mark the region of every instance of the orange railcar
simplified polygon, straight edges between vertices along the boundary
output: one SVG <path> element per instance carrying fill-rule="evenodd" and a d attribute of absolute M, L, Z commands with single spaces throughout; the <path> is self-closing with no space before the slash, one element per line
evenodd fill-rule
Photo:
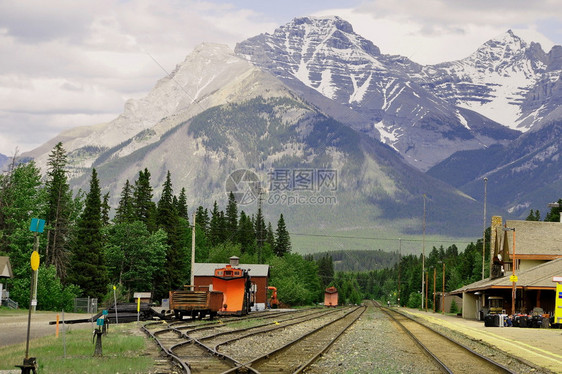
<path fill-rule="evenodd" d="M 326 306 L 330 306 L 334 307 L 338 305 L 338 292 L 336 288 L 334 287 L 327 287 L 325 291 L 324 305 Z"/>
<path fill-rule="evenodd" d="M 252 299 L 252 291 L 251 293 L 252 284 L 247 270 L 236 268 L 230 265 L 223 268 L 216 269 L 212 280 L 213 290 L 223 292 L 223 304 L 218 313 L 220 315 L 244 315 L 249 313 L 250 309 L 253 304 Z"/>

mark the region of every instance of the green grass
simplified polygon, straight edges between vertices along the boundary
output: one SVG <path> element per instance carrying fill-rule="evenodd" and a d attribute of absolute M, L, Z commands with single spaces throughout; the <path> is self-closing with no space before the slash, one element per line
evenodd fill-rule
<path fill-rule="evenodd" d="M 145 336 L 140 333 L 139 325 L 133 323 L 129 324 L 111 325 L 108 334 L 102 337 L 103 357 L 99 358 L 93 357 L 95 347 L 92 341 L 92 331 L 89 329 L 71 330 L 65 333 L 66 349 L 66 359 L 64 355 L 62 331 L 59 338 L 52 336 L 35 339 L 30 342 L 29 357 L 36 357 L 40 374 L 52 373 L 147 373 L 154 365 L 154 359 L 145 353 L 153 347 L 148 347 L 148 341 Z M 25 343 L 0 347 L 0 370 L 14 370 L 15 366 L 21 364 L 25 355 Z"/>

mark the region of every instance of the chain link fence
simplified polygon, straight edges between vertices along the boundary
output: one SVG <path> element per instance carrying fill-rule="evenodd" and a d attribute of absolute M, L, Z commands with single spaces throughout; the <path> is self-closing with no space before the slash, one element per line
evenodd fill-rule
<path fill-rule="evenodd" d="M 74 301 L 74 312 L 77 313 L 86 313 L 93 314 L 97 313 L 98 307 L 98 299 L 96 298 L 86 297 L 88 298 L 75 298 Z"/>

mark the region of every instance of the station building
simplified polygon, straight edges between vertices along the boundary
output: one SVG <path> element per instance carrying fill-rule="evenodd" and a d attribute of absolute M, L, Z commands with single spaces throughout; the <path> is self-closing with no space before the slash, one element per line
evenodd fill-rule
<path fill-rule="evenodd" d="M 482 320 L 489 310 L 489 303 L 490 297 L 495 298 L 501 297 L 503 311 L 507 314 L 511 314 L 513 302 L 512 292 L 513 288 L 512 275 L 516 275 L 515 309 L 516 313 L 529 314 L 535 307 L 544 309 L 544 313 L 555 314 L 556 284 L 552 278 L 556 276 L 562 276 L 562 223 L 552 222 L 509 220 L 503 222 L 502 217 L 492 216 L 490 259 L 490 277 L 462 287 L 448 294 L 462 296 L 462 318 Z"/>

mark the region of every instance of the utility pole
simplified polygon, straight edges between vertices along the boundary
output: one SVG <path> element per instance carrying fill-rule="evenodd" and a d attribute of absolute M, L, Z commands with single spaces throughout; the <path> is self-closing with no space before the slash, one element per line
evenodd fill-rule
<path fill-rule="evenodd" d="M 193 212 L 193 217 L 192 236 L 192 240 L 191 261 L 191 278 L 190 282 L 192 286 L 192 290 L 195 291 L 194 277 L 195 257 L 195 248 L 196 218 L 196 214 L 197 213 Z"/>
<path fill-rule="evenodd" d="M 401 238 L 399 238 L 399 254 L 398 273 L 398 296 L 397 298 L 399 308 L 401 306 L 400 301 L 400 292 L 401 274 Z"/>
<path fill-rule="evenodd" d="M 504 230 L 509 231 L 513 231 L 513 244 L 512 265 L 512 277 L 511 275 L 510 279 L 512 282 L 512 316 L 515 316 L 516 291 L 516 287 L 517 277 L 515 274 L 516 260 L 515 253 L 515 228 L 504 228 Z"/>
<path fill-rule="evenodd" d="M 442 288 L 442 314 L 446 313 L 445 312 L 445 262 L 443 259 L 443 263 Z"/>
<path fill-rule="evenodd" d="M 426 286 L 425 290 L 426 294 L 425 293 L 426 302 L 425 307 L 426 313 L 428 310 L 428 300 L 429 302 L 428 295 L 428 291 L 429 285 L 428 287 L 429 279 L 429 272 L 426 272 L 425 277 L 426 275 Z"/>
<path fill-rule="evenodd" d="M 258 240 L 258 263 L 262 263 L 263 241 L 263 227 L 262 222 L 257 222 L 255 223 L 259 225 Z M 260 214 L 262 219 L 263 217 L 262 205 L 263 197 L 263 190 L 261 186 L 261 185 L 257 188 L 259 188 L 258 193 L 258 209 L 259 215 L 258 213 L 257 219 L 260 220 Z"/>
<path fill-rule="evenodd" d="M 426 220 L 426 194 L 423 194 L 423 226 L 422 247 L 422 278 L 421 283 L 422 281 L 422 291 L 421 289 L 422 301 L 421 307 L 423 310 L 424 306 L 424 299 L 425 281 L 424 277 L 425 277 L 425 242 Z"/>
<path fill-rule="evenodd" d="M 485 277 L 485 259 L 486 237 L 486 209 L 487 187 L 487 183 L 488 179 L 486 176 L 484 179 L 484 195 L 483 224 L 483 238 L 482 259 L 482 281 Z"/>

